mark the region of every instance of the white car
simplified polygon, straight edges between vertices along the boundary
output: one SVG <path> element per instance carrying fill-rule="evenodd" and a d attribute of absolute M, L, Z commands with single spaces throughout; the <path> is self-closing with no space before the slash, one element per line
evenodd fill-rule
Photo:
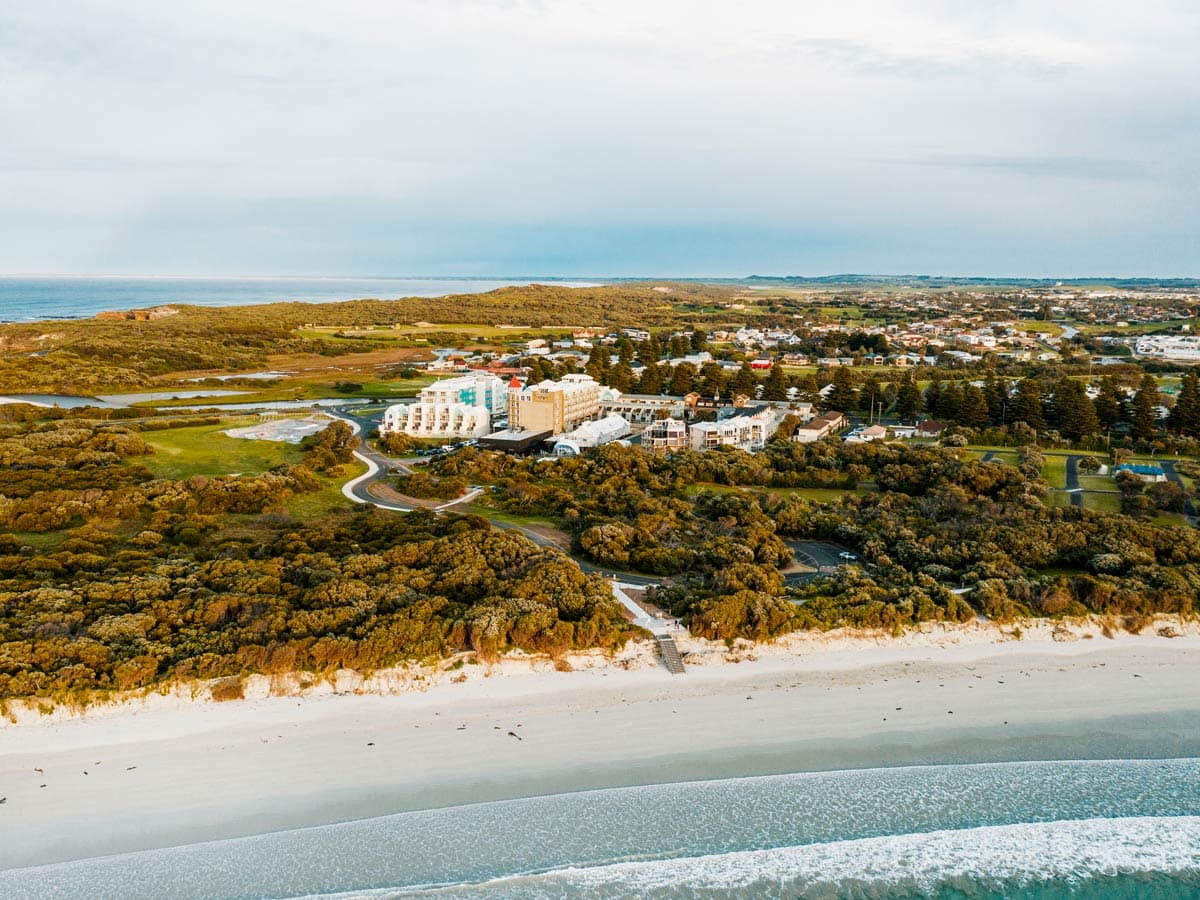
<path fill-rule="evenodd" d="M 839 557 L 844 560 L 851 561 L 857 561 L 857 556 L 853 553 L 847 551 L 843 551 L 839 553 Z"/>

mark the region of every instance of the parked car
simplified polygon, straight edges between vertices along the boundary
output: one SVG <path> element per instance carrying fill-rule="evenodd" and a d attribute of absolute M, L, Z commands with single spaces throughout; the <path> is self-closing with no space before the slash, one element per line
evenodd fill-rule
<path fill-rule="evenodd" d="M 857 556 L 853 553 L 847 551 L 843 551 L 839 553 L 839 557 L 844 560 L 851 561 L 857 561 Z"/>

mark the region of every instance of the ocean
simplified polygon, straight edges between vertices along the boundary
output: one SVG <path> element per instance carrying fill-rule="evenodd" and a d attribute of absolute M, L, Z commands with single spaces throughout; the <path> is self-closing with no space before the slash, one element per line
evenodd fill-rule
<path fill-rule="evenodd" d="M 889 768 L 768 776 L 610 789 L 407 813 L 353 822 L 0 873 L 0 895 L 14 900 L 68 897 L 244 898 L 534 898 L 847 897 L 870 898 L 1179 898 L 1200 896 L 1200 758 L 1159 760 L 1055 761 Z"/>
<path fill-rule="evenodd" d="M 0 276 L 0 321 L 14 322 L 70 318 L 89 318 L 102 311 L 136 309 L 172 303 L 211 306 L 251 305 L 284 301 L 323 302 L 365 298 L 392 299 L 409 296 L 440 296 L 448 294 L 482 293 L 502 287 L 536 282 L 566 286 L 586 286 L 596 283 L 555 278 L 504 279 L 500 278 L 365 278 L 339 277 L 317 278 L 218 278 L 71 276 Z"/>

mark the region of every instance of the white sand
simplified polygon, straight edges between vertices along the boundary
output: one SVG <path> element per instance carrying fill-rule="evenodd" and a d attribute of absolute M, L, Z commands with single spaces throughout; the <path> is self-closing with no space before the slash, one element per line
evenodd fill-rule
<path fill-rule="evenodd" d="M 1029 629 L 1019 642 L 988 626 L 929 631 L 900 639 L 799 636 L 779 645 L 735 650 L 688 640 L 689 675 L 672 677 L 635 649 L 618 662 L 599 666 L 594 656 L 575 659 L 587 671 L 553 672 L 548 663 L 506 662 L 495 667 L 469 666 L 418 681 L 414 673 L 389 673 L 365 686 L 394 693 L 271 697 L 219 704 L 187 702 L 171 697 L 80 717 L 32 716 L 0 730 L 0 868 L 34 864 L 373 816 L 404 810 L 607 786 L 853 766 L 1089 756 L 1200 755 L 1200 635 L 1193 630 L 1172 640 L 1148 632 L 1105 639 L 1095 625 L 1076 625 L 1068 641 L 1052 640 L 1048 625 Z M 340 687 L 362 687 L 360 680 L 346 676 Z"/>

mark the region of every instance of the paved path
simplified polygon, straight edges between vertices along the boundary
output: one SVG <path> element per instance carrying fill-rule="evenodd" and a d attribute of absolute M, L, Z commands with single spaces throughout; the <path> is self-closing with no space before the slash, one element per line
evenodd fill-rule
<path fill-rule="evenodd" d="M 364 442 L 353 455 L 368 466 L 368 471 L 343 485 L 343 494 L 354 503 L 374 505 L 379 508 L 397 512 L 409 512 L 421 507 L 382 500 L 370 492 L 370 487 L 392 471 L 412 474 L 403 461 L 380 454 Z M 549 538 L 532 529 L 513 523 L 493 519 L 483 514 L 495 527 L 517 531 L 540 546 L 553 548 L 565 553 L 586 573 L 599 573 L 610 579 L 615 578 L 636 587 L 644 587 L 662 583 L 660 578 L 601 568 L 564 550 Z M 462 497 L 433 508 L 435 513 L 472 500 L 484 493 L 482 488 L 476 487 Z M 360 423 L 346 417 L 331 413 L 331 417 L 347 423 L 360 436 L 362 429 Z"/>
<path fill-rule="evenodd" d="M 1066 490 L 1070 495 L 1070 502 L 1072 506 L 1083 508 L 1083 500 L 1082 489 L 1079 482 L 1078 464 L 1083 457 L 1079 455 L 1071 455 L 1067 457 L 1066 468 Z"/>
<path fill-rule="evenodd" d="M 1195 525 L 1197 521 L 1197 509 L 1191 497 L 1187 496 L 1187 487 L 1176 469 L 1176 465 L 1175 461 L 1169 460 L 1160 460 L 1159 462 L 1168 478 L 1180 486 L 1185 492 L 1185 500 L 1184 511 L 1190 523 Z"/>

